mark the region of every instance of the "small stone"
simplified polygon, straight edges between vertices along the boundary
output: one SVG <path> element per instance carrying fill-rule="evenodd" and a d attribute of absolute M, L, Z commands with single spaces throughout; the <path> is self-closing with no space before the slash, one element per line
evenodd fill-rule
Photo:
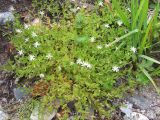
<path fill-rule="evenodd" d="M 13 16 L 12 12 L 0 12 L 0 25 L 4 25 L 8 22 L 13 22 L 14 20 L 14 14 Z"/>
<path fill-rule="evenodd" d="M 129 116 L 124 115 L 126 116 L 124 116 L 124 120 L 149 120 L 147 117 L 142 114 L 135 112 L 131 112 L 133 113 Z"/>
<path fill-rule="evenodd" d="M 30 120 L 38 120 L 38 112 L 39 114 L 38 109 L 40 107 L 35 107 L 30 117 Z"/>
<path fill-rule="evenodd" d="M 39 106 L 37 105 L 32 112 L 31 117 L 30 115 L 30 120 L 40 120 L 38 119 L 39 117 Z M 56 111 L 54 110 L 51 112 L 53 113 L 45 112 L 44 116 L 44 120 L 52 120 L 56 115 Z"/>
<path fill-rule="evenodd" d="M 4 112 L 0 110 L 0 120 L 8 120 L 9 118 L 9 116 Z"/>
<path fill-rule="evenodd" d="M 25 89 L 21 88 L 14 88 L 13 90 L 15 98 L 17 99 L 15 100 L 20 100 L 21 99 L 28 94 L 23 90 Z"/>
<path fill-rule="evenodd" d="M 157 117 L 155 111 L 151 110 L 147 110 L 146 114 L 145 114 L 149 119 L 153 119 L 153 120 Z"/>
<path fill-rule="evenodd" d="M 128 100 L 129 102 L 134 104 L 140 109 L 144 110 L 150 108 L 150 104 L 153 102 L 151 100 L 146 98 L 146 97 L 139 95 L 135 95 L 133 96 L 128 98 Z"/>
<path fill-rule="evenodd" d="M 120 107 L 120 110 L 124 113 L 125 113 L 128 118 L 132 113 L 132 108 L 133 104 L 129 103 L 126 103 L 124 106 Z"/>

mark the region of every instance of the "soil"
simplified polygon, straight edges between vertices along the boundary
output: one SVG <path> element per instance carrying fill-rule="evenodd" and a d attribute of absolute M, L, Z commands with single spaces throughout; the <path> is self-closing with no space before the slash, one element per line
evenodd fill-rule
<path fill-rule="evenodd" d="M 0 69 L 0 107 L 3 107 L 5 112 L 6 112 L 11 116 L 15 116 L 18 105 L 17 105 L 19 101 L 16 101 L 15 97 L 14 96 L 13 89 L 15 86 L 15 79 L 13 73 L 10 72 L 5 70 Z M 7 34 L 9 32 L 11 32 L 12 28 L 8 28 L 4 26 L 0 26 L 0 67 L 6 64 L 9 58 L 11 58 L 13 54 L 12 53 L 13 47 L 9 42 Z M 14 12 L 22 14 L 20 13 L 27 11 L 31 5 L 31 0 L 0 0 L 0 12 L 5 12 L 9 10 L 11 6 L 16 10 Z M 6 34 L 4 37 L 4 33 Z"/>

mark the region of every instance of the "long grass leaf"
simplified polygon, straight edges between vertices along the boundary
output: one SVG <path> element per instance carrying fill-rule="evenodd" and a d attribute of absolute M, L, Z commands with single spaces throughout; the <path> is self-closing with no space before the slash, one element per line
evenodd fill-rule
<path fill-rule="evenodd" d="M 142 0 L 140 4 L 139 8 L 136 14 L 135 18 L 133 18 L 132 30 L 133 29 L 137 28 L 136 27 L 137 22 L 143 8 L 144 4 L 147 4 L 145 3 L 149 1 L 147 0 Z"/>
<path fill-rule="evenodd" d="M 113 2 L 114 8 L 121 19 L 123 21 L 124 25 L 126 25 L 129 29 L 130 25 L 130 22 L 129 24 L 128 18 L 123 11 L 120 6 L 119 2 L 116 0 L 111 1 Z"/>
<path fill-rule="evenodd" d="M 125 38 L 130 36 L 138 32 L 138 29 L 136 29 L 118 38 L 114 41 L 107 45 L 109 47 L 118 42 Z"/>
<path fill-rule="evenodd" d="M 139 57 L 143 58 L 150 61 L 155 63 L 160 64 L 160 62 L 148 56 L 144 55 L 140 55 Z"/>
<path fill-rule="evenodd" d="M 148 70 L 146 70 L 140 66 L 139 65 L 140 70 L 145 74 L 143 75 L 147 75 L 146 76 L 151 82 L 155 88 L 158 94 L 160 94 L 160 89 L 159 89 L 154 81 L 150 75 L 147 71 Z"/>
<path fill-rule="evenodd" d="M 147 39 L 150 34 L 148 33 L 152 30 L 150 29 L 154 29 L 154 27 L 156 23 L 155 23 L 157 19 L 158 11 L 159 7 L 159 3 L 158 6 L 155 8 L 154 13 L 150 21 L 149 20 L 149 24 L 145 32 L 144 38 L 142 40 L 140 48 L 140 52 L 139 52 L 141 55 L 144 50 L 145 46 L 147 42 Z"/>

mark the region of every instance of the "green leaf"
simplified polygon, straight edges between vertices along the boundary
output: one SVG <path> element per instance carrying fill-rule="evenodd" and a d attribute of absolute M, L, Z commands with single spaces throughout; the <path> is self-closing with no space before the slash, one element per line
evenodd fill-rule
<path fill-rule="evenodd" d="M 153 62 L 159 64 L 160 64 L 160 62 L 152 58 L 145 55 L 141 55 L 138 57 L 140 57 Z"/>
<path fill-rule="evenodd" d="M 125 25 L 129 28 L 130 26 L 130 24 L 128 20 L 129 20 L 125 14 L 123 10 L 122 11 L 120 5 L 117 0 L 114 0 L 112 1 L 115 9 L 121 19 Z"/>
<path fill-rule="evenodd" d="M 141 72 L 138 72 L 136 76 L 138 82 L 139 81 L 141 83 L 146 85 L 149 81 L 148 77 Z"/>
<path fill-rule="evenodd" d="M 77 38 L 77 42 L 80 43 L 88 42 L 89 41 L 89 37 L 87 36 L 81 36 Z"/>
<path fill-rule="evenodd" d="M 146 74 L 146 76 L 151 82 L 155 88 L 158 94 L 160 94 L 160 90 L 157 86 L 153 79 L 152 79 L 150 75 L 145 69 L 140 66 L 138 66 L 140 69 L 144 74 L 145 76 Z"/>

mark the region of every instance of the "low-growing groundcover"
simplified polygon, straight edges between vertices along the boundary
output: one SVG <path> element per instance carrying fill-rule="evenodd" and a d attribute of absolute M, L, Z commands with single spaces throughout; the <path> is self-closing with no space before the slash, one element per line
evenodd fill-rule
<path fill-rule="evenodd" d="M 61 107 L 63 113 L 60 118 L 66 120 L 71 113 L 76 113 L 75 119 L 86 119 L 92 109 L 98 114 L 92 117 L 100 117 L 104 116 L 107 118 L 111 117 L 111 114 L 119 104 L 114 104 L 114 100 L 122 97 L 125 91 L 132 88 L 137 83 L 148 83 L 149 79 L 143 75 L 136 67 L 135 69 L 139 49 L 137 45 L 129 44 L 128 43 L 133 35 L 139 31 L 136 29 L 131 31 L 125 26 L 120 18 L 113 9 L 112 11 L 105 6 L 103 2 L 99 2 L 95 9 L 89 12 L 84 7 L 75 12 L 71 11 L 67 14 L 67 19 L 62 17 L 58 22 L 53 22 L 50 27 L 44 24 L 34 25 L 22 24 L 17 21 L 15 24 L 15 35 L 11 37 L 11 41 L 14 45 L 18 53 L 14 56 L 14 61 L 10 61 L 12 69 L 15 73 L 17 78 L 22 78 L 28 81 L 32 79 L 36 81 L 36 85 L 31 87 L 31 93 L 33 101 L 27 103 L 27 105 L 20 115 L 22 119 L 30 116 L 31 112 L 35 105 L 33 102 L 37 96 L 36 105 L 38 102 L 39 110 L 39 119 L 42 119 L 46 109 L 52 113 L 53 109 L 57 110 Z M 145 60 L 141 62 L 140 66 L 151 67 L 154 61 L 151 59 L 152 63 Z M 40 11 L 42 19 L 45 16 L 44 12 Z M 125 14 L 129 16 L 130 12 L 126 9 Z M 58 100 L 59 101 L 58 106 L 53 103 Z M 72 107 L 68 107 L 68 103 L 72 102 Z M 142 56 L 146 59 L 150 59 L 147 56 Z M 141 70 L 146 73 L 145 71 Z"/>

